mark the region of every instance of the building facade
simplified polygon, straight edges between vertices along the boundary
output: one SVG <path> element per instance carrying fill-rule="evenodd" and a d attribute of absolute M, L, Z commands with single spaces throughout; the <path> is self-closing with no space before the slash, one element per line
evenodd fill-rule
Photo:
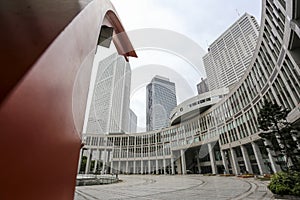
<path fill-rule="evenodd" d="M 217 39 L 209 46 L 208 52 L 203 58 L 204 66 L 206 71 L 208 83 L 209 90 L 213 90 L 218 88 L 227 87 L 231 86 L 239 80 L 242 76 L 249 65 L 254 51 L 256 46 L 259 29 L 259 26 L 254 17 L 246 13 L 241 17 L 228 29 Z"/>
<path fill-rule="evenodd" d="M 128 132 L 131 133 L 136 133 L 137 131 L 137 115 L 133 112 L 134 111 L 130 109 L 129 112 L 129 119 Z"/>
<path fill-rule="evenodd" d="M 103 163 L 104 168 L 111 172 L 128 173 L 186 174 L 186 170 L 191 170 L 195 173 L 228 173 L 239 174 L 243 172 L 258 174 L 273 173 L 281 170 L 275 161 L 272 150 L 265 147 L 265 143 L 259 136 L 260 131 L 257 124 L 257 115 L 265 100 L 269 100 L 290 109 L 288 116 L 288 121 L 295 124 L 300 124 L 300 45 L 300 28 L 299 24 L 300 14 L 300 6 L 296 0 L 263 0 L 261 26 L 257 44 L 249 66 L 242 77 L 235 86 L 225 97 L 198 115 L 185 121 L 164 129 L 137 134 L 109 135 L 101 135 L 90 134 L 85 136 L 85 150 L 90 155 L 95 151 L 100 153 L 105 152 L 111 156 L 109 161 L 96 159 Z M 85 173 L 89 173 L 92 170 L 87 163 Z"/>
<path fill-rule="evenodd" d="M 88 120 L 86 133 L 106 134 L 111 132 L 115 133 L 120 132 L 128 132 L 129 116 L 130 90 L 131 77 L 131 73 L 130 64 L 126 62 L 124 58 L 115 53 L 111 55 L 99 62 L 92 100 L 90 108 Z"/>
<path fill-rule="evenodd" d="M 206 77 L 205 79 L 202 78 L 200 83 L 198 85 L 197 83 L 197 88 L 198 94 L 201 94 L 209 91 L 208 85 L 208 81 Z"/>
<path fill-rule="evenodd" d="M 175 85 L 176 84 L 172 82 L 167 78 L 159 76 L 155 76 L 147 86 L 146 89 L 146 130 L 148 131 L 161 129 L 169 126 L 169 121 L 170 121 L 169 117 L 172 110 L 176 107 L 177 103 Z"/>

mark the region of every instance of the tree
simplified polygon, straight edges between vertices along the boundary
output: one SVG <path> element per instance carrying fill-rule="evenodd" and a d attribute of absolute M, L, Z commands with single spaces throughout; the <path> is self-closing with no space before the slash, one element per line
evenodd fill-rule
<path fill-rule="evenodd" d="M 263 106 L 259 113 L 258 117 L 258 121 L 259 127 L 263 132 L 258 135 L 265 140 L 269 141 L 270 145 L 267 145 L 266 148 L 270 148 L 276 152 L 275 158 L 277 158 L 277 163 L 281 165 L 283 171 L 287 171 L 290 169 L 300 171 L 300 161 L 299 138 L 299 134 L 300 128 L 286 121 L 289 110 L 275 103 L 265 101 Z"/>

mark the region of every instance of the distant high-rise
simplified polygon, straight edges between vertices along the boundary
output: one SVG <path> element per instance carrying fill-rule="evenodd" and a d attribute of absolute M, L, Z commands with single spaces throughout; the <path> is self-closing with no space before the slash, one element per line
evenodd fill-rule
<path fill-rule="evenodd" d="M 114 54 L 100 61 L 99 64 L 97 74 L 89 115 L 87 126 L 87 133 L 98 133 L 105 134 L 110 133 L 127 132 L 128 130 L 129 111 L 130 95 L 131 73 L 130 64 L 125 61 L 124 57 L 120 56 L 116 54 Z"/>
<path fill-rule="evenodd" d="M 201 94 L 209 91 L 208 86 L 207 78 L 204 79 L 202 78 L 201 77 L 201 81 L 198 85 L 197 83 L 197 88 L 198 94 Z"/>
<path fill-rule="evenodd" d="M 212 43 L 209 47 L 208 53 L 203 57 L 204 66 L 207 74 L 208 84 L 209 90 L 213 90 L 219 88 L 228 87 L 237 82 L 241 77 L 246 69 L 249 65 L 251 59 L 256 46 L 258 35 L 259 30 L 259 26 L 257 22 L 254 17 L 246 13 L 241 17 L 228 29 L 216 40 Z"/>
<path fill-rule="evenodd" d="M 147 131 L 156 130 L 163 128 L 168 126 L 170 121 L 169 116 L 171 112 L 177 105 L 175 86 L 175 83 L 169 81 L 169 79 L 164 77 L 159 76 L 155 76 L 152 80 L 147 86 L 146 91 L 146 125 Z"/>
<path fill-rule="evenodd" d="M 137 131 L 137 116 L 130 108 L 129 113 L 129 119 L 128 132 L 131 133 L 136 133 Z"/>

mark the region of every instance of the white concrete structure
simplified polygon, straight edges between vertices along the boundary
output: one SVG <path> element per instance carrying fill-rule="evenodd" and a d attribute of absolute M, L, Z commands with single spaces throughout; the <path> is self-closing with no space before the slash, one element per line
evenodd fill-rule
<path fill-rule="evenodd" d="M 169 126 L 169 120 L 170 112 L 176 107 L 177 103 L 175 85 L 176 84 L 172 82 L 167 78 L 159 76 L 155 76 L 147 86 L 146 89 L 146 125 L 147 131 L 158 130 Z"/>
<path fill-rule="evenodd" d="M 185 121 L 199 115 L 203 112 L 204 112 L 212 106 L 219 102 L 221 100 L 229 93 L 229 89 L 227 88 L 222 88 L 200 94 L 185 101 L 181 103 L 171 111 L 170 116 L 170 121 L 171 125 L 177 124 L 181 122 Z"/>
<path fill-rule="evenodd" d="M 208 52 L 203 58 L 204 66 L 206 71 L 209 89 L 212 90 L 224 87 L 228 87 L 238 81 L 242 76 L 249 65 L 257 42 L 259 27 L 254 17 L 246 13 L 241 17 L 229 28 L 217 39 L 209 46 Z"/>
<path fill-rule="evenodd" d="M 131 73 L 130 64 L 125 61 L 124 57 L 120 56 L 115 53 L 106 58 L 99 62 L 99 65 L 91 104 L 90 109 L 86 133 L 106 134 L 111 132 L 115 133 L 120 132 L 128 132 L 129 116 L 130 89 L 131 77 Z"/>

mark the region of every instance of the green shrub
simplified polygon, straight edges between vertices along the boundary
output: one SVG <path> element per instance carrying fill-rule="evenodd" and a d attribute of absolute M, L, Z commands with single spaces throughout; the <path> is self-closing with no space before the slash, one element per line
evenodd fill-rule
<path fill-rule="evenodd" d="M 293 195 L 300 196 L 300 173 L 298 172 L 280 172 L 272 176 L 270 184 L 269 183 L 268 187 L 273 193 L 281 195 Z"/>
<path fill-rule="evenodd" d="M 294 187 L 292 190 L 292 194 L 296 196 L 300 196 L 300 183 L 298 182 Z"/>

